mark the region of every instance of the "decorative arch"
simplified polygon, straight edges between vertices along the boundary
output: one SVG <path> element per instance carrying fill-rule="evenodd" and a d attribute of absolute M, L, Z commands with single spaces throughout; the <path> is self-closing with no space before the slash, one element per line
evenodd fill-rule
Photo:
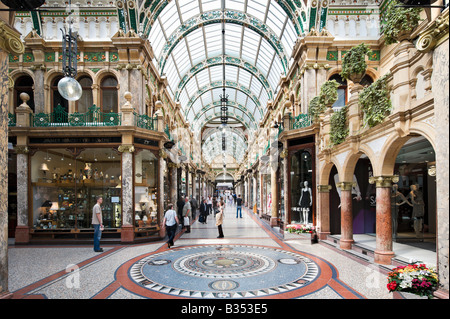
<path fill-rule="evenodd" d="M 364 146 L 359 148 L 358 152 L 350 152 L 347 156 L 342 167 L 342 174 L 339 175 L 340 179 L 342 178 L 341 182 L 349 182 L 353 181 L 353 177 L 356 166 L 358 161 L 363 154 L 368 157 L 374 169 L 374 174 L 377 174 L 374 167 L 377 162 L 377 159 L 373 151 L 367 146 Z"/>
<path fill-rule="evenodd" d="M 178 101 L 182 90 L 193 77 L 197 74 L 211 67 L 225 64 L 226 65 L 237 67 L 243 69 L 247 71 L 257 78 L 259 82 L 263 85 L 268 95 L 269 99 L 273 99 L 273 94 L 272 89 L 268 81 L 262 72 L 258 68 L 246 61 L 239 58 L 221 55 L 204 60 L 192 67 L 181 79 L 174 94 L 174 100 Z"/>
<path fill-rule="evenodd" d="M 180 26 L 169 36 L 167 41 L 162 50 L 160 59 L 158 64 L 161 75 L 164 74 L 164 70 L 167 60 L 174 49 L 180 41 L 192 32 L 205 25 L 221 23 L 224 21 L 231 24 L 237 24 L 245 27 L 251 29 L 267 41 L 279 57 L 283 68 L 284 74 L 288 72 L 289 66 L 288 59 L 281 41 L 278 37 L 266 24 L 255 17 L 243 12 L 228 10 L 224 12 L 220 10 L 213 10 L 198 15 L 188 20 Z"/>
<path fill-rule="evenodd" d="M 234 81 L 226 81 L 224 86 L 223 81 L 217 81 L 209 84 L 201 88 L 196 92 L 194 96 L 192 96 L 187 105 L 185 112 L 185 116 L 187 117 L 193 105 L 198 98 L 205 93 L 214 89 L 221 88 L 223 87 L 228 88 L 235 89 L 242 92 L 248 96 L 256 105 L 260 113 L 261 117 L 262 117 L 264 113 L 261 107 L 261 104 L 257 96 L 253 94 L 249 88 L 245 87 Z"/>

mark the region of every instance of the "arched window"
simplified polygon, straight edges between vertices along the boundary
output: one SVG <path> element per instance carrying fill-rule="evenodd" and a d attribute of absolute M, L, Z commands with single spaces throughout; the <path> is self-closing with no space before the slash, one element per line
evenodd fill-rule
<path fill-rule="evenodd" d="M 21 100 L 20 95 L 22 93 L 26 93 L 28 94 L 30 98 L 27 102 L 28 106 L 34 111 L 35 110 L 34 97 L 33 85 L 34 85 L 33 79 L 29 76 L 25 75 L 20 77 L 15 81 L 14 88 L 14 106 L 17 107 L 21 105 L 23 101 Z"/>
<path fill-rule="evenodd" d="M 339 74 L 334 74 L 336 75 L 331 76 L 329 80 L 335 80 L 340 84 L 337 90 L 338 92 L 338 98 L 334 104 L 331 106 L 334 108 L 338 108 L 343 107 L 346 105 L 348 97 L 347 96 L 347 81 L 343 79 L 342 78 Z"/>
<path fill-rule="evenodd" d="M 52 107 L 51 111 L 53 112 L 54 109 L 59 105 L 61 105 L 66 112 L 68 113 L 68 100 L 67 100 L 61 96 L 58 90 L 58 82 L 64 77 L 62 76 L 58 76 L 52 81 L 51 88 L 51 107 Z"/>
<path fill-rule="evenodd" d="M 110 76 L 105 78 L 101 82 L 101 108 L 102 112 L 111 112 L 118 113 L 118 82 L 114 77 Z"/>
<path fill-rule="evenodd" d="M 361 85 L 364 87 L 371 85 L 374 81 L 373 81 L 372 77 L 366 74 L 362 79 L 360 82 L 360 86 Z"/>
<path fill-rule="evenodd" d="M 76 111 L 80 113 L 86 113 L 90 107 L 92 107 L 93 103 L 93 99 L 92 86 L 93 82 L 91 78 L 87 76 L 84 76 L 77 80 L 80 84 L 82 88 L 82 94 L 81 98 L 77 101 L 76 107 Z"/>

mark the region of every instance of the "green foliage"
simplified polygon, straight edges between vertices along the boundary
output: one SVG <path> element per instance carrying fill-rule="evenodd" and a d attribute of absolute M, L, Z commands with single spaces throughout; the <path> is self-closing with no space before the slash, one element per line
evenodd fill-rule
<path fill-rule="evenodd" d="M 334 104 L 337 99 L 338 99 L 338 95 L 337 88 L 339 87 L 339 83 L 335 80 L 329 80 L 324 83 L 321 87 L 320 94 L 321 104 L 322 102 L 325 106 Z"/>
<path fill-rule="evenodd" d="M 370 53 L 370 48 L 364 43 L 362 43 L 350 49 L 345 55 L 342 60 L 342 70 L 340 74 L 343 79 L 349 79 L 350 75 L 352 74 L 365 73 L 367 65 L 365 61 L 365 56 Z"/>
<path fill-rule="evenodd" d="M 420 13 L 423 8 L 417 7 L 408 8 L 402 7 L 395 7 L 402 4 L 396 0 L 392 0 L 388 5 L 384 17 L 384 23 L 382 26 L 382 32 L 384 35 L 386 45 L 398 42 L 398 37 L 400 32 L 404 31 L 409 32 L 418 26 L 420 20 Z"/>
<path fill-rule="evenodd" d="M 331 117 L 330 122 L 331 128 L 330 133 L 330 137 L 331 145 L 336 145 L 341 143 L 345 140 L 348 135 L 349 131 L 347 124 L 347 106 L 340 108 L 340 110 L 335 112 Z"/>
<path fill-rule="evenodd" d="M 369 86 L 363 89 L 359 96 L 359 103 L 364 114 L 364 125 L 367 126 L 372 127 L 383 122 L 384 118 L 389 114 L 392 108 L 392 104 L 389 97 L 390 92 L 387 84 L 387 80 L 390 74 L 386 74 L 373 83 Z"/>
<path fill-rule="evenodd" d="M 324 104 L 320 102 L 320 96 L 315 96 L 310 102 L 308 110 L 308 114 L 312 120 L 314 122 L 318 120 L 320 114 L 324 112 L 326 107 L 325 106 Z"/>
<path fill-rule="evenodd" d="M 311 117 L 312 121 L 317 121 L 320 114 L 326 110 L 327 105 L 331 105 L 338 99 L 338 95 L 337 88 L 339 87 L 339 83 L 335 80 L 331 80 L 325 82 L 321 87 L 319 96 L 314 97 L 310 102 L 308 110 L 308 115 Z"/>

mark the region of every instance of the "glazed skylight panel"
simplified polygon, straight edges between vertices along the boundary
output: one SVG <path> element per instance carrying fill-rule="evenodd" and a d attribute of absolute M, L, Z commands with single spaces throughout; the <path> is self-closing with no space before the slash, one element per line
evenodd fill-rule
<path fill-rule="evenodd" d="M 225 49 L 226 55 L 234 57 L 240 58 L 241 40 L 242 31 L 243 27 L 238 25 L 230 24 L 226 24 L 225 27 Z"/>
<path fill-rule="evenodd" d="M 221 29 L 221 25 L 219 24 L 212 24 L 210 25 L 204 26 L 206 47 L 208 54 L 208 58 L 214 57 L 222 54 L 222 48 Z"/>
<path fill-rule="evenodd" d="M 221 8 L 221 0 L 203 0 L 201 1 L 200 1 L 202 5 L 202 11 L 204 12 L 212 10 L 220 10 Z"/>
<path fill-rule="evenodd" d="M 265 17 L 268 4 L 269 6 L 270 0 L 262 0 L 260 1 L 248 1 L 247 6 L 247 13 L 251 14 L 257 18 L 261 21 L 265 22 Z"/>
<path fill-rule="evenodd" d="M 185 21 L 194 16 L 200 13 L 200 12 L 198 4 L 199 4 L 198 0 L 194 0 L 190 1 L 185 0 L 179 1 L 177 0 L 180 9 L 182 21 Z"/>
<path fill-rule="evenodd" d="M 168 36 L 174 32 L 181 22 L 179 14 L 176 6 L 176 2 L 172 0 L 172 2 L 167 5 L 167 6 L 161 13 L 158 17 L 160 20 L 162 24 L 162 26 L 165 30 L 167 36 Z"/>

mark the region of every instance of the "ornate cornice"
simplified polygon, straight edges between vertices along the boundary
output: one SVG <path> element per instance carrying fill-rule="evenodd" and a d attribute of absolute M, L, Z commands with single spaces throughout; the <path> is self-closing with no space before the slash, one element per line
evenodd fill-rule
<path fill-rule="evenodd" d="M 424 53 L 428 52 L 436 47 L 449 38 L 449 9 L 447 8 L 444 12 L 428 25 L 425 29 L 420 35 L 416 44 L 417 51 Z"/>
<path fill-rule="evenodd" d="M 20 33 L 4 22 L 0 20 L 0 48 L 5 51 L 11 54 L 23 54 L 25 48 L 23 43 L 20 38 Z"/>

